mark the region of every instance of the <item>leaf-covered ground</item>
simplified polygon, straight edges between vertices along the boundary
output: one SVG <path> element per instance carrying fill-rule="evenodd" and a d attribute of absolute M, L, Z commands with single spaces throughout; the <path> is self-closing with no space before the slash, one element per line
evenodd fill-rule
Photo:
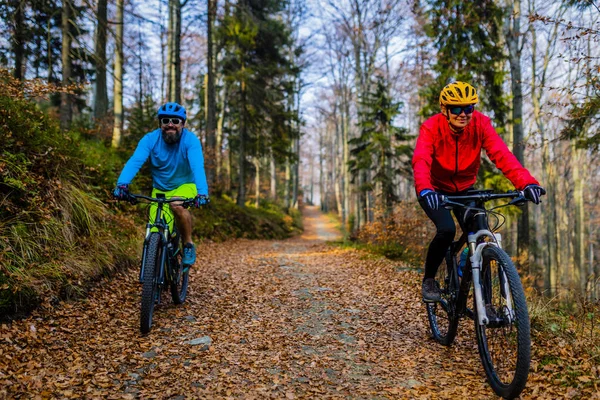
<path fill-rule="evenodd" d="M 328 245 L 323 241 L 337 236 L 316 209 L 306 208 L 305 235 L 285 241 L 256 241 L 240 240 L 216 244 L 200 244 L 199 260 L 192 271 L 188 301 L 181 306 L 173 306 L 170 300 L 156 309 L 152 332 L 145 337 L 139 334 L 139 287 L 136 270 L 103 283 L 85 300 L 40 310 L 28 319 L 0 326 L 0 398 L 285 398 L 347 398 L 368 399 L 391 398 L 459 398 L 486 399 L 495 397 L 484 378 L 470 321 L 462 321 L 456 345 L 450 348 L 441 347 L 429 338 L 424 307 L 419 298 L 420 274 L 397 263 Z M 529 384 L 522 398 L 598 398 L 598 367 L 593 360 L 580 368 L 577 385 L 566 383 L 560 345 L 547 338 L 534 343 L 534 359 Z M 539 360 L 557 354 L 543 365 Z"/>

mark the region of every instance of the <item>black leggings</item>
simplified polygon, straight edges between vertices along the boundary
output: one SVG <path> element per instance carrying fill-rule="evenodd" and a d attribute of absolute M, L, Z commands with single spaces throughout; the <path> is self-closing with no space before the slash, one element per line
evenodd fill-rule
<path fill-rule="evenodd" d="M 431 210 L 424 199 L 419 199 L 419 203 L 427 215 L 435 224 L 437 231 L 435 236 L 429 246 L 426 258 L 425 267 L 424 279 L 430 278 L 434 278 L 441 263 L 456 234 L 456 226 L 449 210 L 441 207 L 436 210 Z M 462 224 L 462 220 L 464 213 L 464 208 L 460 207 L 453 210 L 457 220 Z"/>

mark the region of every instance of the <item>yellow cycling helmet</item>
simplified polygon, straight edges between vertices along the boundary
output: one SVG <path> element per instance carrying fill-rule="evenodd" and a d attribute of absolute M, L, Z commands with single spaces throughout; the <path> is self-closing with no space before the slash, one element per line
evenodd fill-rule
<path fill-rule="evenodd" d="M 478 101 L 478 97 L 476 89 L 468 83 L 457 81 L 445 86 L 441 91 L 439 99 L 441 105 L 463 105 L 476 104 Z"/>

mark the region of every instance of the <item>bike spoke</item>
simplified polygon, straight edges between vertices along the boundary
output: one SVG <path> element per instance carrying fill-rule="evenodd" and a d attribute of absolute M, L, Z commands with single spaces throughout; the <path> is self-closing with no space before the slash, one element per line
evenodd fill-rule
<path fill-rule="evenodd" d="M 427 309 L 428 317 L 433 338 L 438 342 L 444 345 L 449 346 L 454 340 L 456 333 L 458 321 L 454 314 L 455 298 L 458 288 L 454 276 L 451 256 L 448 254 L 445 262 L 439 268 L 435 279 L 440 285 L 442 301 L 435 303 L 427 303 Z"/>

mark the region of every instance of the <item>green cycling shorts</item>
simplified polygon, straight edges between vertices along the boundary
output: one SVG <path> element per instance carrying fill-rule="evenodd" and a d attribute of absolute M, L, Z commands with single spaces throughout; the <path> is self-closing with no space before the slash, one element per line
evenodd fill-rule
<path fill-rule="evenodd" d="M 170 191 L 165 191 L 154 188 L 152 192 L 152 197 L 155 197 L 162 192 L 168 200 L 168 198 L 178 197 L 186 199 L 196 197 L 197 193 L 197 186 L 193 183 L 186 183 Z M 165 221 L 169 224 L 169 230 L 173 233 L 174 217 L 170 207 L 164 207 L 163 209 Z M 149 209 L 149 223 L 154 223 L 157 207 L 158 207 L 156 203 L 151 203 Z M 152 231 L 157 231 L 159 230 L 153 227 Z"/>

